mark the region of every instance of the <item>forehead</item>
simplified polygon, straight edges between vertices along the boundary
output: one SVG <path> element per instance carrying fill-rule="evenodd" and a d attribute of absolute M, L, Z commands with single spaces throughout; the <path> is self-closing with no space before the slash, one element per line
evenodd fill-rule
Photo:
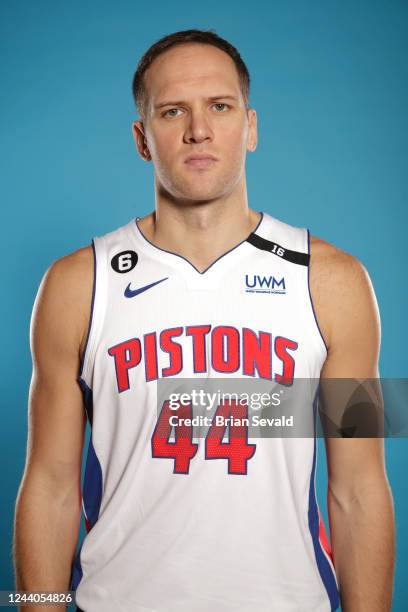
<path fill-rule="evenodd" d="M 165 98 L 184 99 L 199 94 L 211 96 L 211 95 L 224 94 L 240 95 L 240 84 L 237 70 L 233 60 L 227 53 L 211 45 L 195 43 L 176 46 L 163 53 L 154 60 L 145 73 L 145 86 L 151 103 L 158 103 Z"/>

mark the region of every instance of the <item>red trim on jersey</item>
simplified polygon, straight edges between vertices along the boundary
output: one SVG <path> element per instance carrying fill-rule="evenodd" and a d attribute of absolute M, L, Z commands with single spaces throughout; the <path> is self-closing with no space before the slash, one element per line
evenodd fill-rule
<path fill-rule="evenodd" d="M 321 545 L 326 553 L 330 558 L 333 563 L 333 558 L 332 553 L 331 546 L 328 539 L 325 527 L 325 525 L 320 512 L 320 510 L 318 507 L 319 523 L 319 540 Z"/>

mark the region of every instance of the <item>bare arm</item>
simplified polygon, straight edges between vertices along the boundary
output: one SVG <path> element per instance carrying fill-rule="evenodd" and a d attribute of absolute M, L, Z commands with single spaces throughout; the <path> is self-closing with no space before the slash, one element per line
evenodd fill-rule
<path fill-rule="evenodd" d="M 346 438 L 327 437 L 325 441 L 328 465 L 328 509 L 334 562 L 339 583 L 343 612 L 389 612 L 392 601 L 395 536 L 392 494 L 388 483 L 384 461 L 383 439 L 374 437 Z M 321 316 L 326 325 L 325 337 L 328 344 L 328 355 L 321 374 L 321 378 L 378 379 L 378 360 L 380 345 L 380 320 L 375 295 L 367 272 L 358 260 L 341 251 L 328 249 L 329 257 L 316 266 L 321 270 L 319 298 Z"/>
<path fill-rule="evenodd" d="M 53 263 L 44 276 L 35 301 L 31 324 L 31 345 L 33 368 L 29 397 L 28 436 L 26 463 L 16 502 L 13 549 L 16 585 L 16 590 L 35 591 L 68 591 L 72 562 L 75 554 L 81 513 L 81 462 L 86 420 L 81 391 L 77 381 L 81 350 L 84 344 L 88 324 L 92 291 L 93 263 L 91 247 L 86 247 Z M 61 606 L 33 607 L 24 606 L 20 610 L 61 610 Z"/>

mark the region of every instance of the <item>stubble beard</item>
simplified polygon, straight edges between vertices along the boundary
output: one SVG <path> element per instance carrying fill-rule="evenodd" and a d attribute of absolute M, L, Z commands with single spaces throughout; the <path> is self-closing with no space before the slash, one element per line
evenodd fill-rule
<path fill-rule="evenodd" d="M 232 191 L 239 181 L 242 175 L 242 170 L 237 162 L 235 166 L 220 172 L 217 168 L 212 168 L 208 170 L 199 171 L 195 170 L 191 171 L 191 178 L 187 174 L 189 171 L 171 173 L 163 170 L 156 174 L 157 185 L 160 192 L 167 194 L 173 199 L 180 201 L 189 202 L 193 201 L 202 202 L 212 201 L 221 198 Z"/>

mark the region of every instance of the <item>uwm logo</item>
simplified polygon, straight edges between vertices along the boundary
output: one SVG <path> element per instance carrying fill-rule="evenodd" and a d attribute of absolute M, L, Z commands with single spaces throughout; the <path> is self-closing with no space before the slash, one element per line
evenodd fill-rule
<path fill-rule="evenodd" d="M 249 292 L 271 293 L 286 294 L 285 278 L 278 279 L 274 276 L 270 276 L 250 275 L 246 274 L 245 279 L 246 291 Z"/>

